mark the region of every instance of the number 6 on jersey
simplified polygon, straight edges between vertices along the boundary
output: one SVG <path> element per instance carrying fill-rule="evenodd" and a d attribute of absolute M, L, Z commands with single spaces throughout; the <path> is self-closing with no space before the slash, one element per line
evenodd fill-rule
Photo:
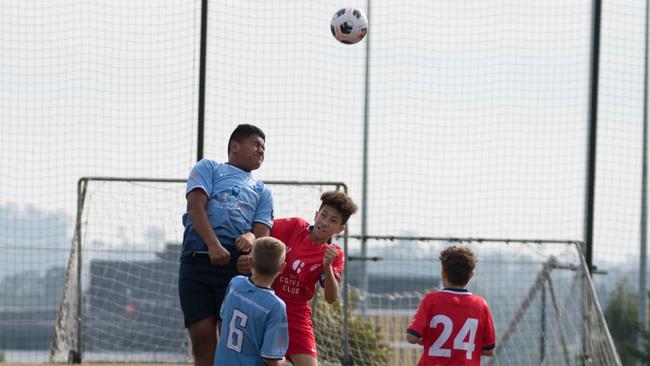
<path fill-rule="evenodd" d="M 227 337 L 227 348 L 237 352 L 241 352 L 244 338 L 243 328 L 245 328 L 248 318 L 246 314 L 234 308 L 232 315 L 229 326 Z"/>

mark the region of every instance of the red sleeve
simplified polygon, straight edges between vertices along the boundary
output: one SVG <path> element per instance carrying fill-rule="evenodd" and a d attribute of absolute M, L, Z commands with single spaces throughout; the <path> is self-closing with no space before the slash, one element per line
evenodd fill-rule
<path fill-rule="evenodd" d="M 344 269 L 344 254 L 340 247 L 336 246 L 336 247 L 338 254 L 336 258 L 334 260 L 332 264 L 332 269 L 335 277 L 339 283 Z"/>
<path fill-rule="evenodd" d="M 424 337 L 424 332 L 428 329 L 429 317 L 427 308 L 428 300 L 431 294 L 426 294 L 423 298 L 416 312 L 407 328 L 407 333 L 408 333 L 417 337 Z"/>
<path fill-rule="evenodd" d="M 335 279 L 340 283 L 341 278 L 344 267 L 344 253 L 338 245 L 334 244 L 336 247 L 338 253 L 337 257 L 333 260 L 332 269 Z M 319 282 L 322 288 L 324 284 L 325 275 L 324 271 L 320 272 Z"/>
<path fill-rule="evenodd" d="M 484 333 L 481 340 L 482 342 L 482 349 L 489 350 L 494 349 L 496 341 L 495 332 L 492 318 L 491 313 L 487 304 L 484 299 L 485 304 L 484 307 L 484 316 L 485 322 Z"/>
<path fill-rule="evenodd" d="M 299 221 L 295 218 L 280 218 L 274 220 L 270 235 L 275 238 L 280 240 L 287 245 L 290 238 L 294 228 Z"/>

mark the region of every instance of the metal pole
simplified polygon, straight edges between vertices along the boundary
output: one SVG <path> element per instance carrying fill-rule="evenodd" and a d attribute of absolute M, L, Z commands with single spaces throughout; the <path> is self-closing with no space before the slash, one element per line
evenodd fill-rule
<path fill-rule="evenodd" d="M 361 214 L 361 256 L 366 258 L 368 254 L 367 241 L 367 222 L 368 200 L 368 156 L 369 116 L 369 85 L 370 37 L 370 31 L 366 36 L 365 74 L 364 95 L 364 113 L 363 136 L 363 154 L 362 177 L 362 191 Z M 361 261 L 361 290 L 368 291 L 368 278 L 367 265 L 366 261 Z M 367 16 L 370 28 L 371 15 L 370 0 L 368 0 L 366 8 Z M 365 307 L 361 303 L 363 312 Z"/>
<path fill-rule="evenodd" d="M 584 247 L 582 248 L 584 252 L 586 265 L 590 277 L 593 270 L 593 231 L 594 225 L 596 165 L 597 126 L 599 71 L 600 36 L 602 0 L 594 0 L 592 6 L 592 33 L 590 83 L 588 148 L 587 157 L 586 203 L 585 214 Z M 582 337 L 583 349 L 583 358 L 586 359 L 591 356 L 592 351 L 587 340 L 590 334 L 590 327 L 587 315 L 589 312 L 590 303 L 589 299 L 582 297 L 583 321 Z"/>
<path fill-rule="evenodd" d="M 546 289 L 544 285 L 541 289 L 541 318 L 540 347 L 540 365 L 544 365 L 545 357 L 545 351 L 546 347 L 545 343 L 546 331 Z"/>
<path fill-rule="evenodd" d="M 348 266 L 346 265 L 343 270 L 343 347 L 343 354 L 342 365 L 353 365 L 353 361 L 349 347 L 349 289 Z M 348 251 L 348 240 L 349 236 L 348 225 L 346 225 L 343 237 L 343 245 L 344 257 L 347 263 L 349 258 Z M 344 193 L 348 193 L 347 185 L 341 183 L 336 186 L 337 190 L 342 189 Z"/>
<path fill-rule="evenodd" d="M 601 0 L 594 0 L 593 5 L 592 36 L 591 71 L 590 82 L 590 95 L 588 148 L 587 183 L 585 226 L 585 257 L 590 275 L 593 268 L 593 231 L 596 163 L 597 122 L 598 100 L 599 68 L 601 10 L 602 6 Z"/>
<path fill-rule="evenodd" d="M 83 317 L 82 309 L 83 311 L 82 274 L 82 238 L 81 225 L 82 215 L 88 181 L 89 180 L 83 178 L 78 180 L 77 187 L 77 212 L 75 228 L 76 247 L 77 257 L 77 307 L 76 320 L 77 324 L 76 350 L 71 351 L 69 358 L 69 362 L 79 364 L 82 362 L 82 355 L 83 351 L 82 347 Z"/>
<path fill-rule="evenodd" d="M 206 62 L 207 46 L 208 0 L 202 0 L 201 17 L 200 51 L 199 78 L 198 112 L 197 152 L 197 161 L 201 160 L 203 157 L 204 133 L 205 97 Z"/>
<path fill-rule="evenodd" d="M 645 29 L 644 56 L 644 88 L 642 142 L 642 171 L 641 194 L 640 242 L 639 294 L 638 319 L 639 324 L 642 329 L 646 329 L 647 325 L 647 297 L 646 292 L 647 270 L 647 171 L 647 139 L 648 129 L 647 131 L 648 108 L 647 104 L 648 100 L 648 40 L 650 3 L 646 0 Z M 643 342 L 640 332 L 637 339 L 637 344 L 641 347 Z"/>

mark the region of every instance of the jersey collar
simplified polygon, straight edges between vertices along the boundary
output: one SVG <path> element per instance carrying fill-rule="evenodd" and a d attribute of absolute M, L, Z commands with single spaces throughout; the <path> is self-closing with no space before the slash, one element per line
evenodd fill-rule
<path fill-rule="evenodd" d="M 460 294 L 472 294 L 466 289 L 448 288 L 444 288 L 440 291 L 451 293 Z"/>

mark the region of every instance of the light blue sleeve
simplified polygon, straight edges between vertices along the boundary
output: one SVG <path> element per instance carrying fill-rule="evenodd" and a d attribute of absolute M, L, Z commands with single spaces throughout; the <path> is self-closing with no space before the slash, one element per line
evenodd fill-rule
<path fill-rule="evenodd" d="M 272 311 L 269 314 L 267 325 L 265 328 L 261 350 L 261 354 L 262 358 L 271 359 L 280 359 L 284 357 L 288 348 L 288 327 L 285 304 L 279 301 Z"/>
<path fill-rule="evenodd" d="M 271 190 L 265 185 L 262 192 L 260 201 L 258 205 L 255 213 L 254 222 L 258 222 L 267 225 L 270 229 L 273 225 L 273 200 Z"/>
<path fill-rule="evenodd" d="M 188 178 L 186 188 L 186 195 L 193 190 L 198 188 L 203 190 L 209 198 L 213 188 L 212 186 L 214 169 L 218 168 L 219 164 L 211 160 L 203 159 L 198 162 L 193 168 Z"/>

